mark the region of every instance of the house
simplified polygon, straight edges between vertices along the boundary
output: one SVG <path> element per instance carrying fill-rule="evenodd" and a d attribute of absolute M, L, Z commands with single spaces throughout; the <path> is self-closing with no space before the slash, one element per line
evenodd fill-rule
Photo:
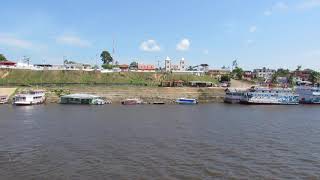
<path fill-rule="evenodd" d="M 309 81 L 312 73 L 314 71 L 310 69 L 306 69 L 304 70 L 297 70 L 292 73 L 293 77 L 298 81 Z"/>
<path fill-rule="evenodd" d="M 207 74 L 211 76 L 212 77 L 220 77 L 226 75 L 230 75 L 231 71 L 227 69 L 210 69 L 212 70 L 208 70 Z"/>
<path fill-rule="evenodd" d="M 147 71 L 148 72 L 154 72 L 156 69 L 155 65 L 149 64 L 144 64 L 138 63 L 138 71 L 143 72 Z"/>
<path fill-rule="evenodd" d="M 128 72 L 129 70 L 129 65 L 125 64 L 121 64 L 123 65 L 119 65 L 119 68 L 121 72 Z"/>
<path fill-rule="evenodd" d="M 191 81 L 187 84 L 192 87 L 213 87 L 214 84 L 212 82 L 200 81 Z"/>
<path fill-rule="evenodd" d="M 252 80 L 254 77 L 254 73 L 251 71 L 244 71 L 243 75 L 243 79 L 248 80 Z"/>
<path fill-rule="evenodd" d="M 258 78 L 263 78 L 265 80 L 271 80 L 273 75 L 276 73 L 276 70 L 267 68 L 265 67 L 261 68 L 263 69 L 254 69 L 253 72 L 255 77 Z"/>
<path fill-rule="evenodd" d="M 160 86 L 163 87 L 183 87 L 184 85 L 184 81 L 180 80 L 173 80 L 171 81 L 161 81 L 161 82 Z"/>
<path fill-rule="evenodd" d="M 15 67 L 16 65 L 16 63 L 11 61 L 0 61 L 0 67 L 8 68 L 11 67 Z"/>
<path fill-rule="evenodd" d="M 64 64 L 66 70 L 87 70 L 92 69 L 92 66 L 88 64 L 85 64 L 73 62 L 69 63 L 71 62 L 67 63 Z"/>

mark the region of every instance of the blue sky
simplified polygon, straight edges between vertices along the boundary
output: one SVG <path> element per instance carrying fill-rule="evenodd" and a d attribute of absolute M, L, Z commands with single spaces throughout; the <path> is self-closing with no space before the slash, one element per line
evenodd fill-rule
<path fill-rule="evenodd" d="M 124 0 L 72 0 L 31 0 L 25 1 L 12 0 L 1 3 L 0 20 L 0 53 L 5 54 L 8 59 L 16 61 L 28 55 L 33 63 L 45 63 L 61 64 L 64 56 L 71 60 L 96 64 L 97 55 L 104 49 L 111 51 L 114 38 L 116 50 L 115 58 L 121 63 L 128 63 L 137 58 L 139 62 L 156 64 L 157 60 L 163 60 L 167 55 L 176 61 L 183 57 L 187 60 L 188 64 L 208 63 L 214 68 L 219 68 L 224 65 L 229 66 L 234 59 L 238 59 L 239 64 L 246 69 L 250 69 L 262 66 L 273 68 L 281 67 L 294 68 L 299 65 L 320 70 L 320 0 L 295 0 L 285 1 L 270 0 L 266 1 L 246 0 L 228 0 L 224 1 L 214 0 L 138 0 L 134 1 Z"/>

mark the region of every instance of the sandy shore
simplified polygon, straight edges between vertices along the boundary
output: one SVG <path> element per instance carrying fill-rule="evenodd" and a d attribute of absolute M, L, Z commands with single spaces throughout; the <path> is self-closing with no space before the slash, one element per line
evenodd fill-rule
<path fill-rule="evenodd" d="M 9 96 L 13 95 L 13 94 L 16 90 L 18 88 L 0 88 L 0 95 Z"/>
<path fill-rule="evenodd" d="M 93 86 L 85 86 L 81 87 L 73 86 L 74 87 L 54 88 L 46 88 L 47 92 L 47 101 L 54 103 L 59 101 L 59 97 L 56 92 L 57 90 L 73 94 L 74 93 L 84 93 L 98 95 L 105 98 L 110 100 L 115 103 L 117 103 L 125 99 L 130 98 L 139 98 L 146 102 L 152 103 L 153 102 L 164 102 L 169 104 L 174 102 L 176 99 L 184 97 L 189 98 L 194 98 L 198 99 L 200 103 L 213 102 L 222 102 L 225 93 L 223 88 L 194 88 L 188 87 L 174 88 L 152 87 L 148 87 L 114 86 L 105 87 Z"/>

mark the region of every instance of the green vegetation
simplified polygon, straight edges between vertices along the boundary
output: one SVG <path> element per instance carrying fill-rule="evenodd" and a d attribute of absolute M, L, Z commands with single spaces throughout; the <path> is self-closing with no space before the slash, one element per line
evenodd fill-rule
<path fill-rule="evenodd" d="M 2 54 L 0 54 L 0 61 L 7 61 L 6 57 Z"/>
<path fill-rule="evenodd" d="M 312 71 L 310 77 L 310 82 L 314 83 L 312 84 L 319 83 L 320 79 L 320 73 L 316 71 Z"/>
<path fill-rule="evenodd" d="M 111 73 L 101 73 L 97 71 L 88 72 L 84 71 L 42 71 L 20 70 L 12 70 L 0 70 L 0 85 L 11 84 L 23 85 L 44 84 L 101 84 L 114 85 L 118 84 L 129 85 L 137 85 L 158 86 L 161 81 L 178 80 L 182 80 L 186 82 L 191 81 L 208 81 L 216 83 L 219 81 L 209 76 L 180 75 L 172 74 L 150 73 L 129 72 Z"/>
<path fill-rule="evenodd" d="M 233 75 L 236 79 L 241 80 L 243 76 L 244 71 L 243 70 L 242 68 L 238 67 L 236 67 L 232 72 Z"/>
<path fill-rule="evenodd" d="M 100 56 L 103 63 L 104 64 L 109 64 L 113 62 L 113 58 L 109 52 L 107 51 L 102 51 L 101 55 Z"/>
<path fill-rule="evenodd" d="M 222 77 L 221 75 L 220 82 L 230 82 L 231 78 L 229 75 L 223 75 Z"/>

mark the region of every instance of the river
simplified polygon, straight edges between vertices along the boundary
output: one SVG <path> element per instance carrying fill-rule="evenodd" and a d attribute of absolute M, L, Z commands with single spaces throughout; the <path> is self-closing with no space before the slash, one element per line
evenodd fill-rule
<path fill-rule="evenodd" d="M 7 105 L 0 105 L 0 171 L 1 179 L 148 179 L 297 179 L 320 179 L 320 106 L 249 106 L 218 104 L 209 104 L 193 106 L 168 105 L 162 106 L 123 106 L 117 105 L 95 106 L 80 106 L 52 104 L 28 107 L 18 107 Z"/>

